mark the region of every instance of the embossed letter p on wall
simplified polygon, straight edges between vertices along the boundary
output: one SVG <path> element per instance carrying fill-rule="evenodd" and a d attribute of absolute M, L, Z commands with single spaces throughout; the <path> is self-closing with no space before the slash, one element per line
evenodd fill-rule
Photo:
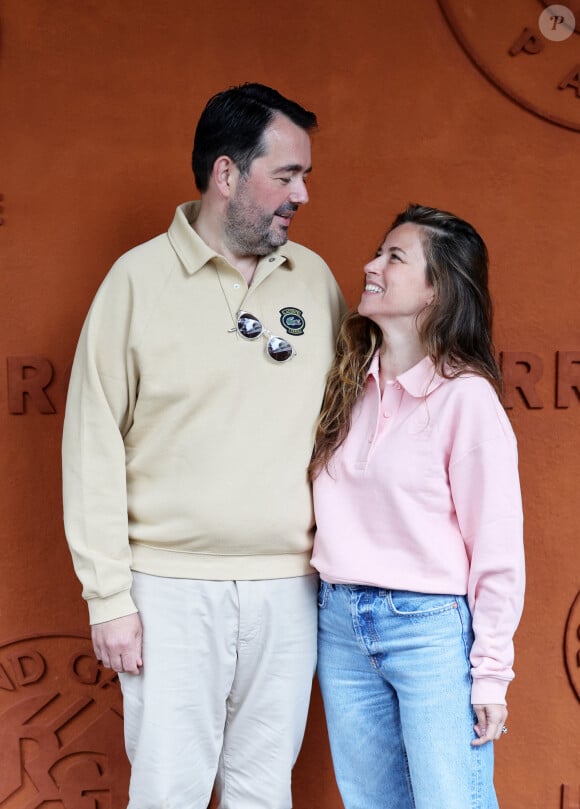
<path fill-rule="evenodd" d="M 101 668 L 95 659 L 89 639 L 64 634 L 28 638 L 0 645 L 0 807 L 30 809 L 53 806 L 63 809 L 116 809 L 127 804 L 128 764 L 124 753 L 122 723 L 122 701 L 117 675 Z"/>

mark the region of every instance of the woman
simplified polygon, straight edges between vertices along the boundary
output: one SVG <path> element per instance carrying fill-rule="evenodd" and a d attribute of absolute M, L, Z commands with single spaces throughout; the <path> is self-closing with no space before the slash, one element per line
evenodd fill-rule
<path fill-rule="evenodd" d="M 513 673 L 513 635 L 521 614 L 524 582 L 521 505 L 515 437 L 498 398 L 501 382 L 491 340 L 491 304 L 487 284 L 487 250 L 481 238 L 469 224 L 448 213 L 412 204 L 395 220 L 375 258 L 365 266 L 365 286 L 357 312 L 346 319 L 338 339 L 336 360 L 330 372 L 311 465 L 317 525 L 313 562 L 321 577 L 319 621 L 319 674 L 337 780 L 346 809 L 497 809 L 493 782 L 493 744 L 507 730 L 505 694 Z"/>

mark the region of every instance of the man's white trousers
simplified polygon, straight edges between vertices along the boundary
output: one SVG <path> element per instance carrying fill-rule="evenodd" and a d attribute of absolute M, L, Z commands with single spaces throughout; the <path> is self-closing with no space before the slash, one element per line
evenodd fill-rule
<path fill-rule="evenodd" d="M 132 765 L 129 809 L 207 809 L 214 781 L 221 809 L 291 809 L 291 771 L 302 743 L 316 661 L 317 605 L 317 579 L 315 575 L 286 579 L 224 582 L 169 578 L 134 573 L 133 595 L 143 622 L 143 670 L 139 676 L 121 674 L 124 703 L 126 749 Z"/>

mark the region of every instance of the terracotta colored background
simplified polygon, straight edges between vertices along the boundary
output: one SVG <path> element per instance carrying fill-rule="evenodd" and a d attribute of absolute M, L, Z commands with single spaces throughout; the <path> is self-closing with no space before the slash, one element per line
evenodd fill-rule
<path fill-rule="evenodd" d="M 166 229 L 178 203 L 196 196 L 188 164 L 194 125 L 209 95 L 246 79 L 266 82 L 318 112 L 321 128 L 315 139 L 311 202 L 294 223 L 292 237 L 316 249 L 330 262 L 351 304 L 357 301 L 363 261 L 372 254 L 392 216 L 410 200 L 450 209 L 473 222 L 487 240 L 491 254 L 497 347 L 506 352 L 530 352 L 538 407 L 530 408 L 515 388 L 510 413 L 519 440 L 526 519 L 529 588 L 525 615 L 517 639 L 517 678 L 510 691 L 509 733 L 497 747 L 497 783 L 502 809 L 580 809 L 580 637 L 578 509 L 580 398 L 568 383 L 569 407 L 556 407 L 556 352 L 575 352 L 567 360 L 580 360 L 580 322 L 578 313 L 580 133 L 534 115 L 491 83 L 464 52 L 441 9 L 445 5 L 469 22 L 477 47 L 502 42 L 503 54 L 526 25 L 534 25 L 543 5 L 535 0 L 507 0 L 490 17 L 488 2 L 365 0 L 298 0 L 288 3 L 183 0 L 2 0 L 0 7 L 0 193 L 1 321 L 0 421 L 2 446 L 0 606 L 0 808 L 7 809 L 52 806 L 68 809 L 122 809 L 127 780 L 117 687 L 90 662 L 85 611 L 64 540 L 61 522 L 59 451 L 67 375 L 81 323 L 97 286 L 114 259 L 126 249 Z M 306 740 L 295 774 L 295 809 L 339 809 L 319 697 L 315 692 Z M 22 379 L 41 367 L 41 356 L 54 378 L 33 397 L 22 395 Z M 550 98 L 580 119 L 580 90 L 553 88 Z M 555 56 L 566 54 L 560 75 L 580 62 L 580 36 L 575 33 Z M 533 98 L 538 80 L 525 72 L 540 55 L 519 55 L 520 79 Z M 487 18 L 473 28 L 485 6 Z"/>

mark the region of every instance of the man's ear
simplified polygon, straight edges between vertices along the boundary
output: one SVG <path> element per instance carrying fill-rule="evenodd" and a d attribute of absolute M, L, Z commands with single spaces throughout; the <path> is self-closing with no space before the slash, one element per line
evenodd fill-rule
<path fill-rule="evenodd" d="M 212 177 L 219 193 L 225 198 L 231 197 L 236 187 L 239 174 L 239 170 L 231 158 L 226 155 L 222 155 L 216 159 L 213 166 Z"/>

